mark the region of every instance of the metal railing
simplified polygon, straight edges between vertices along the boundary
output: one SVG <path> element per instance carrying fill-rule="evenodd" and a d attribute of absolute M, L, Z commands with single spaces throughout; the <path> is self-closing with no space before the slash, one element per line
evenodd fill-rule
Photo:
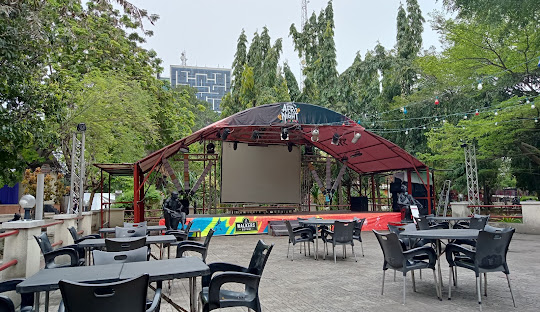
<path fill-rule="evenodd" d="M 0 272 L 8 268 L 17 264 L 18 262 L 18 260 L 17 259 L 13 259 L 9 261 L 0 265 Z M 0 238 L 4 238 L 9 236 L 16 235 L 19 233 L 19 230 L 11 230 L 13 231 L 3 232 L 5 233 L 0 233 Z"/>

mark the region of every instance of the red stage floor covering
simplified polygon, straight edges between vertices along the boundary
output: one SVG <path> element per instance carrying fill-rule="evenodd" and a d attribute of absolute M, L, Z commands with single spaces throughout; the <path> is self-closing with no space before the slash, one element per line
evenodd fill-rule
<path fill-rule="evenodd" d="M 290 214 L 272 214 L 250 215 L 190 215 L 187 219 L 188 222 L 193 220 L 191 230 L 200 230 L 203 237 L 212 227 L 215 231 L 214 235 L 262 234 L 268 232 L 270 221 L 294 220 L 298 218 L 304 218 L 317 217 L 325 219 L 348 220 L 355 218 L 366 218 L 362 229 L 363 231 L 380 230 L 387 230 L 387 223 L 392 222 L 400 223 L 402 215 L 398 212 L 373 212 L 327 211 L 321 211 L 319 212 L 310 212 Z M 166 224 L 162 218 L 158 224 L 162 225 Z"/>

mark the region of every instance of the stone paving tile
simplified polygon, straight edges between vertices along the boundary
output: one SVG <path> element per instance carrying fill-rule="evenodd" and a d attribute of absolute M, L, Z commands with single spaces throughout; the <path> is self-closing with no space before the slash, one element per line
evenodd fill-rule
<path fill-rule="evenodd" d="M 259 239 L 275 244 L 263 274 L 260 286 L 260 295 L 263 311 L 295 312 L 312 311 L 372 311 L 381 312 L 442 310 L 447 311 L 478 311 L 475 289 L 475 277 L 473 272 L 463 269 L 458 270 L 458 287 L 452 288 L 452 300 L 447 300 L 448 290 L 448 265 L 443 255 L 441 264 L 443 280 L 443 300 L 439 301 L 436 296 L 432 272 L 424 269 L 421 280 L 415 273 L 417 293 L 413 292 L 411 276 L 407 276 L 406 304 L 402 306 L 402 275 L 398 272 L 395 283 L 391 269 L 386 273 L 384 295 L 381 295 L 382 266 L 383 260 L 381 250 L 373 234 L 369 232 L 363 232 L 365 258 L 361 256 L 360 244 L 355 244 L 358 262 L 355 262 L 349 246 L 346 259 L 341 258 L 341 247 L 335 249 L 338 254 L 337 264 L 333 262 L 332 251 L 326 259 L 313 260 L 313 246 L 309 257 L 299 253 L 297 247 L 294 261 L 286 258 L 288 238 L 263 235 L 247 235 L 230 237 L 212 237 L 207 263 L 222 261 L 247 266 L 254 248 Z M 482 297 L 484 311 L 540 311 L 540 285 L 536 282 L 540 272 L 540 241 L 536 235 L 515 234 L 508 254 L 511 281 L 517 308 L 513 308 L 512 302 L 504 273 L 488 273 L 488 297 Z M 189 309 L 188 280 L 174 280 L 171 287 L 173 301 L 187 309 Z M 61 294 L 57 291 L 51 294 L 51 311 L 56 311 Z M 172 306 L 162 300 L 161 311 L 176 311 Z M 248 311 L 244 308 L 229 308 L 222 311 Z M 322 256 L 322 243 L 319 241 L 319 255 Z M 169 294 L 165 282 L 164 293 Z M 200 290 L 200 277 L 197 284 Z M 170 253 L 175 256 L 175 249 Z M 152 250 L 157 253 L 157 247 Z"/>

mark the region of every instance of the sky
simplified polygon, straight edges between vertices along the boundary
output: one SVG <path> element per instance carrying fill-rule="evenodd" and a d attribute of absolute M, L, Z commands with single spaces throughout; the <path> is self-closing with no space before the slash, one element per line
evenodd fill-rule
<path fill-rule="evenodd" d="M 159 15 L 160 19 L 153 25 L 147 22 L 144 29 L 154 31 L 154 35 L 142 46 L 147 49 L 153 49 L 163 61 L 163 77 L 170 77 L 170 65 L 181 65 L 180 56 L 182 51 L 186 52 L 188 66 L 231 68 L 239 35 L 244 28 L 250 43 L 255 32 L 261 32 L 264 26 L 268 27 L 272 43 L 278 38 L 283 38 L 283 50 L 280 63 L 287 61 L 298 80 L 300 73 L 300 62 L 288 30 L 293 22 L 300 30 L 301 18 L 301 0 L 225 0 L 155 0 L 151 1 L 131 0 L 133 4 L 153 14 Z M 338 67 L 340 73 L 350 66 L 358 51 L 363 56 L 379 42 L 388 49 L 395 45 L 397 12 L 400 4 L 400 0 L 334 0 L 335 39 Z M 431 29 L 429 13 L 435 10 L 442 11 L 442 1 L 418 0 L 425 20 L 423 38 L 424 50 L 432 46 L 439 50 L 440 46 L 438 34 Z M 308 19 L 314 11 L 317 15 L 326 7 L 328 0 L 308 0 Z"/>

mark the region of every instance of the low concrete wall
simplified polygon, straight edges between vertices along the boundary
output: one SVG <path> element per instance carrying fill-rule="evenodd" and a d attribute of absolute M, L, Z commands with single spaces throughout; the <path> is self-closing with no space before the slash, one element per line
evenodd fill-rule
<path fill-rule="evenodd" d="M 533 234 L 540 235 L 540 228 L 532 228 L 528 226 L 523 223 L 517 223 L 497 222 L 489 222 L 489 225 L 500 228 L 514 228 L 516 231 L 516 233 L 527 234 Z"/>
<path fill-rule="evenodd" d="M 460 202 L 451 202 L 450 204 L 452 213 L 452 217 L 466 217 L 471 215 L 471 209 L 467 207 L 469 203 L 466 201 L 462 201 Z"/>

